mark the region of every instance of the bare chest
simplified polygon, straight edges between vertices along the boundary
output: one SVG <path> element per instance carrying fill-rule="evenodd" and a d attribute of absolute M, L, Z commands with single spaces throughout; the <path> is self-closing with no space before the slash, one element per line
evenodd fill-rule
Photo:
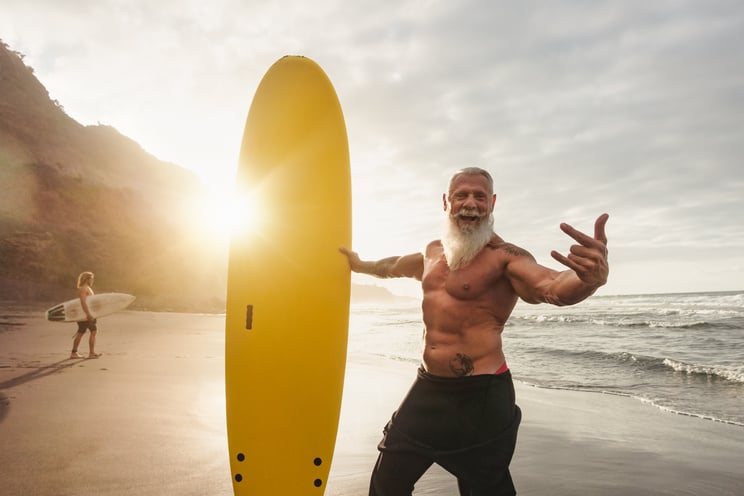
<path fill-rule="evenodd" d="M 504 277 L 503 264 L 499 263 L 497 257 L 488 257 L 486 252 L 477 258 L 468 266 L 454 271 L 450 270 L 443 256 L 427 261 L 422 280 L 422 287 L 425 293 L 443 291 L 453 298 L 460 300 L 474 300 L 486 297 L 498 288 Z"/>

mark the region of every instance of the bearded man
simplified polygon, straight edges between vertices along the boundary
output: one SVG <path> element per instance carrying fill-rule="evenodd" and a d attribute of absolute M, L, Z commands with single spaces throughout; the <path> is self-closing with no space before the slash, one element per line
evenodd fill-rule
<path fill-rule="evenodd" d="M 369 494 L 376 496 L 411 495 L 416 482 L 434 462 L 456 476 L 460 493 L 464 496 L 516 495 L 508 467 L 515 448 L 521 412 L 516 404 L 513 383 L 502 349 L 502 331 L 519 298 L 529 303 L 575 304 L 590 296 L 607 281 L 608 269 L 605 226 L 609 215 L 603 213 L 595 222 L 593 238 L 566 224 L 561 224 L 560 229 L 576 241 L 567 257 L 553 250 L 551 256 L 569 269 L 558 271 L 539 265 L 530 253 L 504 240 L 493 231 L 493 210 L 496 201 L 491 174 L 480 168 L 471 167 L 455 172 L 442 199 L 448 222 L 443 239 L 430 242 L 423 253 L 389 257 L 375 261 L 362 261 L 356 252 L 341 248 L 353 271 L 383 278 L 408 277 L 421 281 L 422 290 L 423 342 L 422 362 L 412 387 L 384 429 L 384 436 L 378 447 L 380 453 L 372 474 Z"/>

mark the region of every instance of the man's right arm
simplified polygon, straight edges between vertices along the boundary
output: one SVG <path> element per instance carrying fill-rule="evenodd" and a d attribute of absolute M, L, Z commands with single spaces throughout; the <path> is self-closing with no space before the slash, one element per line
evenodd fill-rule
<path fill-rule="evenodd" d="M 361 260 L 356 252 L 344 248 L 340 248 L 341 253 L 347 256 L 351 270 L 358 273 L 366 274 L 381 278 L 395 278 L 404 277 L 413 278 L 420 281 L 423 275 L 424 261 L 423 254 L 417 253 L 401 256 L 393 256 L 374 261 L 367 261 Z"/>

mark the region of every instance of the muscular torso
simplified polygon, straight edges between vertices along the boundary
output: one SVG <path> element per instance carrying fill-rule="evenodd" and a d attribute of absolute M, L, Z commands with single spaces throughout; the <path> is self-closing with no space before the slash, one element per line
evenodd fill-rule
<path fill-rule="evenodd" d="M 424 333 L 423 365 L 429 373 L 439 376 L 459 376 L 494 373 L 505 363 L 501 337 L 505 324 L 517 301 L 517 296 L 505 273 L 506 265 L 516 249 L 496 236 L 468 266 L 451 272 L 442 253 L 441 243 L 434 242 L 426 250 L 422 280 Z"/>

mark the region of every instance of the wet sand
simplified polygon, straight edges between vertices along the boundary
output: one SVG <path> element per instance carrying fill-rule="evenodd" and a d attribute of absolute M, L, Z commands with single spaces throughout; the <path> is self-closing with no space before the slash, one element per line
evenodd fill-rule
<path fill-rule="evenodd" d="M 41 313 L 6 305 L 0 308 L 0 491 L 4 496 L 53 495 L 232 495 L 224 420 L 223 339 L 224 316 L 138 312 L 124 312 L 100 319 L 97 351 L 104 353 L 99 359 L 68 360 L 75 325 L 46 322 Z M 524 413 L 512 473 L 519 495 L 741 495 L 744 490 L 744 428 L 667 413 L 628 398 L 598 394 L 538 389 L 517 384 L 517 400 Z M 325 495 L 365 495 L 382 428 L 416 376 L 415 365 L 383 361 L 364 355 L 350 355 L 336 451 Z M 421 479 L 414 494 L 457 494 L 453 477 L 435 466 Z M 87 338 L 83 340 L 79 351 L 87 355 Z"/>

